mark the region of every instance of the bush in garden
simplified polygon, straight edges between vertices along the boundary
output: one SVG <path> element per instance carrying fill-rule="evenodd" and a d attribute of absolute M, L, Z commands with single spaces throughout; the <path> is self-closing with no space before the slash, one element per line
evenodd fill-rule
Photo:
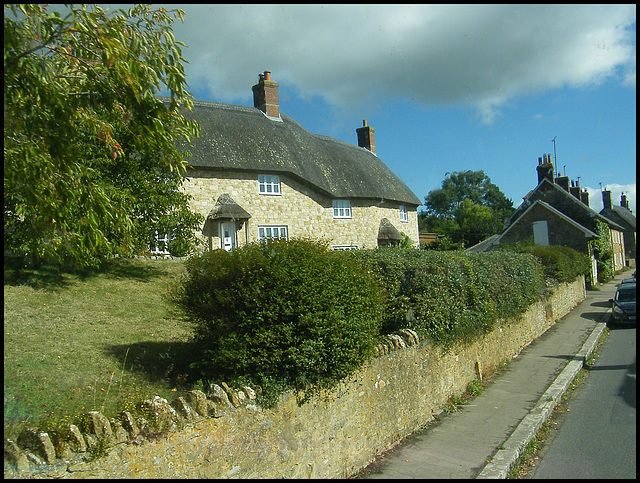
<path fill-rule="evenodd" d="M 363 268 L 357 260 L 340 251 L 331 251 L 325 243 L 304 240 L 289 240 L 249 244 L 229 252 L 223 250 L 209 251 L 186 261 L 187 275 L 181 284 L 178 301 L 195 323 L 195 337 L 201 349 L 199 360 L 192 365 L 206 381 L 220 376 L 232 379 L 244 376 L 255 384 L 264 386 L 267 381 L 281 388 L 295 388 L 311 392 L 315 388 L 329 387 L 357 369 L 368 359 L 379 334 L 383 309 L 383 294 L 375 278 Z"/>

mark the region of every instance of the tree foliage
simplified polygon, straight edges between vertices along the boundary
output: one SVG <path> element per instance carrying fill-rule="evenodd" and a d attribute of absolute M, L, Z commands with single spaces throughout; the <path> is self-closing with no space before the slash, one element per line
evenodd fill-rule
<path fill-rule="evenodd" d="M 67 261 L 77 266 L 96 265 L 101 259 L 116 253 L 140 253 L 159 231 L 171 230 L 189 238 L 200 219 L 188 209 L 188 197 L 178 189 L 187 168 L 186 154 L 177 149 L 177 140 L 189 141 L 200 134 L 198 124 L 185 118 L 180 111 L 192 107 L 192 96 L 187 90 L 180 45 L 185 46 L 173 37 L 172 24 L 176 18 L 183 20 L 184 12 L 139 6 L 109 13 L 97 6 L 61 6 L 67 13 L 49 12 L 47 5 L 5 5 L 4 30 L 4 195 L 5 250 L 21 255 L 30 255 L 41 261 Z M 156 95 L 167 92 L 170 101 L 164 103 Z"/>
<path fill-rule="evenodd" d="M 482 170 L 447 173 L 440 189 L 432 190 L 425 198 L 425 210 L 420 217 L 421 230 L 446 235 L 455 243 L 461 243 L 467 246 L 473 245 L 494 234 L 499 233 L 503 226 L 505 219 L 514 212 L 513 204 L 490 179 Z"/>

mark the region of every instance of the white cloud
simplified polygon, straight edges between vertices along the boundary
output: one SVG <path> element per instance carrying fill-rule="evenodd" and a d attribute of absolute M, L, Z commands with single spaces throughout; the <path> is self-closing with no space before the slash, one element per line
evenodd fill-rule
<path fill-rule="evenodd" d="M 633 214 L 636 215 L 636 183 L 626 185 L 614 184 L 610 184 L 602 186 L 603 189 L 587 187 L 585 188 L 589 194 L 589 205 L 594 211 L 599 212 L 603 209 L 602 193 L 602 189 L 607 190 L 611 192 L 611 198 L 613 206 L 620 206 L 621 196 L 624 193 L 629 204 L 629 207 Z"/>
<path fill-rule="evenodd" d="M 191 88 L 205 85 L 218 101 L 231 102 L 250 98 L 249 86 L 255 83 L 259 72 L 271 70 L 276 81 L 290 83 L 303 96 L 321 96 L 336 107 L 351 108 L 375 99 L 402 98 L 428 106 L 459 105 L 475 106 L 485 123 L 492 122 L 506 102 L 516 97 L 566 85 L 577 86 L 596 84 L 611 76 L 620 76 L 620 82 L 635 86 L 635 5 L 330 5 L 180 5 L 187 13 L 185 24 L 174 23 L 175 36 L 189 46 L 183 53 L 189 61 L 187 71 Z"/>

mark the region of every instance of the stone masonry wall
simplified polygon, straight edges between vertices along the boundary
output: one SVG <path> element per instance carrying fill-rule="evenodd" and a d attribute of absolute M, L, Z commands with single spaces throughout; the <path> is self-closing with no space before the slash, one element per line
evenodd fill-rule
<path fill-rule="evenodd" d="M 83 438 L 75 437 L 74 452 L 82 439 L 86 445 L 95 445 L 98 438 L 108 434 L 119 443 L 110 448 L 107 456 L 91 461 L 76 458 L 68 451 L 56 459 L 52 444 L 48 443 L 49 465 L 41 464 L 39 473 L 34 473 L 34 463 L 28 463 L 14 442 L 5 442 L 5 477 L 134 478 L 335 478 L 351 476 L 429 421 L 442 410 L 451 395 L 462 393 L 470 382 L 492 372 L 501 363 L 511 359 L 586 297 L 584 277 L 570 284 L 564 284 L 547 299 L 532 306 L 520 320 L 502 323 L 492 332 L 474 344 L 458 347 L 446 353 L 424 341 L 417 341 L 411 330 L 389 337 L 389 344 L 379 347 L 379 355 L 370 361 L 356 374 L 333 389 L 300 405 L 293 394 L 284 394 L 275 409 L 261 409 L 254 403 L 252 390 L 233 391 L 224 384 L 213 387 L 207 398 L 200 391 L 194 391 L 170 404 L 159 398 L 145 403 L 156 413 L 165 415 L 159 420 L 165 431 L 152 437 L 141 438 L 136 422 L 124 417 L 120 421 L 100 419 L 99 415 L 92 414 L 93 432 Z"/>
<path fill-rule="evenodd" d="M 408 207 L 408 222 L 400 222 L 399 207 L 398 203 L 380 200 L 374 204 L 351 200 L 352 219 L 333 219 L 332 199 L 320 195 L 314 190 L 284 175 L 280 175 L 281 195 L 264 195 L 258 193 L 258 178 L 256 174 L 236 172 L 231 173 L 206 171 L 189 171 L 189 177 L 183 186 L 184 191 L 193 197 L 192 210 L 206 216 L 214 206 L 217 199 L 222 193 L 228 193 L 232 199 L 252 216 L 248 223 L 248 231 L 249 241 L 258 241 L 258 225 L 287 225 L 289 229 L 289 237 L 304 237 L 328 240 L 333 245 L 351 245 L 360 248 L 376 248 L 378 231 L 381 219 L 386 218 L 401 232 L 409 236 L 415 246 L 419 244 L 417 209 Z M 245 227 L 238 232 L 238 241 L 241 246 L 245 241 Z M 220 240 L 216 237 L 213 241 L 213 247 L 218 249 Z"/>

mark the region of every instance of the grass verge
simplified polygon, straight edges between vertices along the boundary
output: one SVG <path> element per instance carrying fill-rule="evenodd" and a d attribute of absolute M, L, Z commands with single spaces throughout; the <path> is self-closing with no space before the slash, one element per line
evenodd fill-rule
<path fill-rule="evenodd" d="M 5 431 L 18 423 L 34 423 L 49 419 L 63 420 L 76 418 L 87 411 L 98 410 L 110 418 L 127 407 L 153 395 L 170 398 L 172 393 L 187 383 L 185 366 L 189 361 L 191 328 L 189 322 L 176 313 L 165 298 L 173 284 L 184 272 L 184 262 L 177 260 L 114 259 L 100 273 L 67 274 L 48 268 L 15 272 L 5 267 L 4 302 L 4 413 Z"/>

